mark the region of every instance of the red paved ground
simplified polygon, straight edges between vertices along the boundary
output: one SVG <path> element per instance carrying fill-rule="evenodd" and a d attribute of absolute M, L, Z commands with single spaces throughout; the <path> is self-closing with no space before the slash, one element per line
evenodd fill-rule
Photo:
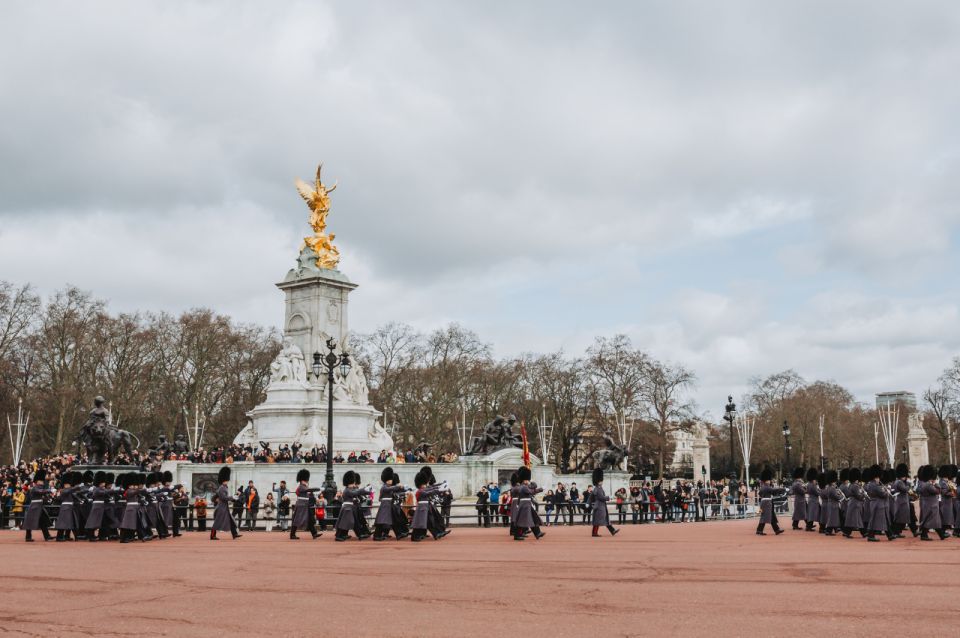
<path fill-rule="evenodd" d="M 334 543 L 330 532 L 317 541 L 288 542 L 281 534 L 255 533 L 213 543 L 198 534 L 147 544 L 23 543 L 21 533 L 0 532 L 0 634 L 7 636 L 212 636 L 406 636 L 515 635 L 588 636 L 659 635 L 716 636 L 796 635 L 885 636 L 895 632 L 916 635 L 955 635 L 960 624 L 960 539 L 925 544 L 913 539 L 876 543 L 790 531 L 779 537 L 755 537 L 751 521 L 627 527 L 615 538 L 590 539 L 588 527 L 552 527 L 542 541 L 513 542 L 502 530 L 457 529 L 441 542 Z M 327 611 L 326 628 L 318 617 Z"/>

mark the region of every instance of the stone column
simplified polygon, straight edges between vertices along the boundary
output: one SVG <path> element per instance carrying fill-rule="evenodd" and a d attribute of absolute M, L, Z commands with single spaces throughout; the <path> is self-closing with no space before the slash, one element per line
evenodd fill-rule
<path fill-rule="evenodd" d="M 929 464 L 928 440 L 928 436 L 925 432 L 922 425 L 922 418 L 919 412 L 915 412 L 909 415 L 908 420 L 909 428 L 907 437 L 909 465 L 911 472 L 915 473 L 920 466 Z"/>
<path fill-rule="evenodd" d="M 703 479 L 703 469 L 705 468 L 707 481 L 711 476 L 710 453 L 710 447 L 707 435 L 707 429 L 703 424 L 699 424 L 695 427 L 694 434 L 694 439 L 692 444 L 693 478 L 695 482 Z"/>

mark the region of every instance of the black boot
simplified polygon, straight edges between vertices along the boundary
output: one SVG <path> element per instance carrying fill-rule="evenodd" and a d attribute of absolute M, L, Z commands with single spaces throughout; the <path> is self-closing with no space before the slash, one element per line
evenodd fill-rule
<path fill-rule="evenodd" d="M 607 528 L 611 535 L 611 536 L 615 536 L 619 531 L 611 525 L 607 525 Z"/>

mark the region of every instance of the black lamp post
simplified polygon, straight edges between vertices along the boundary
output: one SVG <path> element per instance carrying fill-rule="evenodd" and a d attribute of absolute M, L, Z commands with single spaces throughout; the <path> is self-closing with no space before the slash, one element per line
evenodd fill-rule
<path fill-rule="evenodd" d="M 344 352 L 338 356 L 335 352 L 337 345 L 336 341 L 331 337 L 325 342 L 329 351 L 324 358 L 319 351 L 313 354 L 312 372 L 315 378 L 319 379 L 324 368 L 326 368 L 328 384 L 328 413 L 326 467 L 325 478 L 322 486 L 324 496 L 329 504 L 336 495 L 337 488 L 333 470 L 333 395 L 334 371 L 339 365 L 341 377 L 345 378 L 349 372 L 351 365 L 348 354 Z"/>
<path fill-rule="evenodd" d="M 730 466 L 731 474 L 735 474 L 736 466 L 734 451 L 734 439 L 733 428 L 736 416 L 737 409 L 732 397 L 733 396 L 728 396 L 728 403 L 725 407 L 725 411 L 723 419 L 728 422 L 730 439 Z"/>
<path fill-rule="evenodd" d="M 787 420 L 784 420 L 782 428 L 785 444 L 784 442 L 785 456 L 785 472 L 792 472 L 790 460 L 791 445 L 789 440 L 790 430 Z"/>

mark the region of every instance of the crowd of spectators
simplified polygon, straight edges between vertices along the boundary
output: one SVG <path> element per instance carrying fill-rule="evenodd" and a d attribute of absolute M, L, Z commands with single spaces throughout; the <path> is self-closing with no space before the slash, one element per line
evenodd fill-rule
<path fill-rule="evenodd" d="M 305 450 L 302 444 L 283 444 L 274 449 L 269 443 L 261 442 L 258 446 L 233 444 L 206 449 L 202 447 L 195 451 L 179 453 L 169 451 L 159 456 L 166 460 L 179 460 L 197 463 L 223 463 L 244 462 L 267 463 L 324 463 L 328 460 L 326 446 L 320 445 Z M 333 463 L 450 463 L 458 461 L 458 455 L 451 452 L 439 454 L 409 449 L 405 451 L 381 450 L 377 453 L 366 450 L 344 452 L 336 450 L 333 459 Z"/>

